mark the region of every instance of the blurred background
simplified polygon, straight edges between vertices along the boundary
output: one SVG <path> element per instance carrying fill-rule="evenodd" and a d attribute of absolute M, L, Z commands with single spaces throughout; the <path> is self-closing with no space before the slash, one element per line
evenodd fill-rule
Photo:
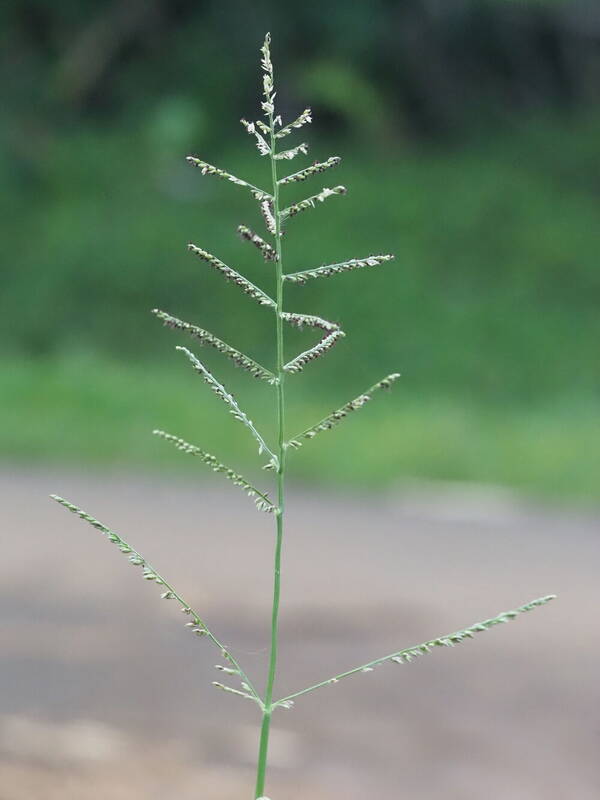
<path fill-rule="evenodd" d="M 343 157 L 337 170 L 286 191 L 291 203 L 327 185 L 345 184 L 350 193 L 296 219 L 285 240 L 289 271 L 391 251 L 396 261 L 288 290 L 289 309 L 341 321 L 348 337 L 289 384 L 289 434 L 305 428 L 392 371 L 403 373 L 391 394 L 381 394 L 357 418 L 293 454 L 282 679 L 286 690 L 551 591 L 563 593 L 558 603 L 457 653 L 443 653 L 397 677 L 393 670 L 359 678 L 283 717 L 275 740 L 272 800 L 335 800 L 413 792 L 424 798 L 525 798 L 598 798 L 597 635 L 598 502 L 600 495 L 600 314 L 600 7 L 595 0 L 371 0 L 367 3 L 213 0 L 6 0 L 0 8 L 2 268 L 0 360 L 3 671 L 0 729 L 0 799 L 59 798 L 248 797 L 256 739 L 256 715 L 212 691 L 205 677 L 215 657 L 167 622 L 174 609 L 158 607 L 111 550 L 44 499 L 50 490 L 63 494 L 124 534 L 174 577 L 260 676 L 265 664 L 271 552 L 270 524 L 186 458 L 150 435 L 156 426 L 183 437 L 267 485 L 251 442 L 173 348 L 187 339 L 161 327 L 148 311 L 156 306 L 203 327 L 269 365 L 274 360 L 272 318 L 187 252 L 187 241 L 203 246 L 271 292 L 270 266 L 234 234 L 239 223 L 263 230 L 255 202 L 241 190 L 186 166 L 190 153 L 262 185 L 269 169 L 238 121 L 259 115 L 259 51 L 266 29 L 272 32 L 279 110 L 288 122 L 310 104 L 315 122 L 287 141 L 310 141 L 310 157 L 292 162 L 289 172 L 333 154 Z M 212 351 L 202 356 L 259 425 L 273 435 L 274 396 Z M 315 341 L 310 331 L 289 333 L 290 356 Z"/>

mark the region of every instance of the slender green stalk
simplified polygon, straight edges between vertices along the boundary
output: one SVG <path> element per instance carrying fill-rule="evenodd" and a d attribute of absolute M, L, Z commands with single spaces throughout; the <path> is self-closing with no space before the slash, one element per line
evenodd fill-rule
<path fill-rule="evenodd" d="M 284 383 L 285 377 L 283 343 L 283 273 L 281 231 L 281 218 L 279 206 L 279 188 L 275 152 L 276 143 L 273 116 L 272 111 L 269 115 L 270 140 L 271 150 L 270 154 L 273 195 L 273 214 L 275 222 L 276 274 L 276 328 L 277 350 L 276 356 L 278 435 L 278 498 L 276 515 L 276 542 L 275 546 L 270 655 L 258 757 L 255 798 L 263 797 L 266 775 L 273 692 L 276 674 L 278 650 L 278 629 L 281 583 L 281 561 L 285 497 L 285 406 Z"/>

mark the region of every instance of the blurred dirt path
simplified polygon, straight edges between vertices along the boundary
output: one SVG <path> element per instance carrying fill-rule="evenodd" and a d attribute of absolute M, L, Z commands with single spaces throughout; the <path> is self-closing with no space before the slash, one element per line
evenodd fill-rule
<path fill-rule="evenodd" d="M 600 795 L 599 575 L 600 559 L 600 514 L 537 507 L 503 491 L 466 487 L 404 488 L 373 498 L 359 493 L 328 496 L 300 489 L 291 492 L 284 557 L 280 696 L 372 658 L 477 621 L 541 595 L 557 592 L 558 601 L 450 651 L 445 649 L 406 667 L 386 666 L 300 699 L 294 710 L 276 714 L 269 796 L 274 800 L 354 800 L 417 797 L 425 800 L 597 800 Z M 67 471 L 27 472 L 0 470 L 1 584 L 0 800 L 154 800 L 251 800 L 258 716 L 253 704 L 211 688 L 220 654 L 184 630 L 185 618 L 98 533 L 47 499 L 49 492 L 61 493 L 125 536 L 183 592 L 260 683 L 266 668 L 273 522 L 229 487 Z"/>

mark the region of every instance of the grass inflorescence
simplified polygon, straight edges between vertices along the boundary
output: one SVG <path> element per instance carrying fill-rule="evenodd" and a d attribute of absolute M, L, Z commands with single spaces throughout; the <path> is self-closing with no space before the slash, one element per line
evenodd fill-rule
<path fill-rule="evenodd" d="M 270 175 L 268 188 L 261 188 L 193 155 L 187 161 L 204 175 L 222 179 L 247 189 L 259 206 L 270 242 L 244 225 L 237 229 L 243 239 L 253 244 L 271 269 L 272 296 L 204 248 L 189 244 L 190 251 L 235 285 L 273 317 L 274 365 L 270 370 L 204 328 L 157 309 L 153 313 L 166 327 L 189 335 L 199 344 L 211 347 L 256 378 L 267 380 L 274 394 L 275 441 L 258 427 L 229 390 L 188 347 L 178 346 L 195 372 L 253 438 L 265 468 L 275 475 L 274 499 L 216 457 L 177 435 L 155 429 L 154 434 L 228 479 L 252 498 L 259 510 L 270 512 L 275 520 L 275 536 L 270 648 L 265 692 L 258 692 L 229 647 L 225 647 L 195 610 L 190 607 L 173 586 L 125 539 L 82 509 L 56 494 L 53 499 L 101 533 L 141 570 L 144 578 L 161 586 L 163 599 L 176 601 L 189 619 L 186 624 L 194 634 L 217 646 L 225 663 L 215 666 L 228 682 L 212 681 L 216 688 L 254 702 L 260 710 L 261 718 L 254 797 L 264 800 L 272 716 L 277 708 L 291 708 L 296 698 L 356 674 L 367 672 L 384 663 L 405 664 L 437 647 L 452 647 L 488 629 L 511 620 L 552 600 L 551 594 L 455 632 L 386 655 L 333 676 L 278 700 L 275 696 L 279 643 L 279 617 L 285 510 L 287 454 L 348 419 L 353 411 L 363 408 L 380 390 L 392 388 L 400 375 L 391 373 L 351 400 L 296 435 L 288 438 L 286 422 L 286 384 L 313 362 L 324 357 L 345 334 L 338 323 L 302 311 L 288 310 L 284 301 L 285 283 L 302 285 L 312 278 L 329 277 L 364 267 L 383 265 L 394 257 L 390 254 L 373 255 L 287 273 L 284 269 L 283 236 L 298 213 L 315 208 L 329 197 L 347 194 L 344 186 L 323 189 L 285 207 L 280 192 L 338 166 L 341 158 L 334 156 L 284 176 L 279 175 L 279 167 L 308 152 L 306 143 L 278 151 L 278 142 L 312 121 L 310 109 L 285 126 L 276 110 L 276 95 L 269 34 L 262 47 L 263 95 L 261 106 L 265 118 L 252 122 L 242 119 L 242 125 L 253 138 L 260 156 L 268 160 Z M 320 330 L 320 340 L 288 360 L 284 354 L 286 326 Z"/>

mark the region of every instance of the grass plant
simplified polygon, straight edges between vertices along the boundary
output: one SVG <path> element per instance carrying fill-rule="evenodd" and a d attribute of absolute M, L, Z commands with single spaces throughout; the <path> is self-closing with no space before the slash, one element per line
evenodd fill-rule
<path fill-rule="evenodd" d="M 312 314 L 286 310 L 283 288 L 358 269 L 375 268 L 393 259 L 391 254 L 372 255 L 290 272 L 284 272 L 284 237 L 297 215 L 319 208 L 326 200 L 347 194 L 344 186 L 325 187 L 309 196 L 285 205 L 281 191 L 338 166 L 341 160 L 334 156 L 281 177 L 281 167 L 298 156 L 307 154 L 308 145 L 304 143 L 280 150 L 280 141 L 311 123 L 311 109 L 304 110 L 296 119 L 285 125 L 276 111 L 274 77 L 268 34 L 262 48 L 263 97 L 261 105 L 265 119 L 241 122 L 255 142 L 259 152 L 269 163 L 270 183 L 266 190 L 192 155 L 187 160 L 204 174 L 228 181 L 248 192 L 258 204 L 266 230 L 266 239 L 243 224 L 237 230 L 243 240 L 256 248 L 274 277 L 273 297 L 201 246 L 189 244 L 191 253 L 240 289 L 246 295 L 274 317 L 275 364 L 271 369 L 197 325 L 188 323 L 163 310 L 154 309 L 154 315 L 168 327 L 187 334 L 198 344 L 213 348 L 256 379 L 268 382 L 275 396 L 276 435 L 273 440 L 259 430 L 235 398 L 192 350 L 182 346 L 176 347 L 211 391 L 225 404 L 229 413 L 243 426 L 256 445 L 265 469 L 275 476 L 274 498 L 216 457 L 173 433 L 155 429 L 154 434 L 184 453 L 192 455 L 246 493 L 259 511 L 274 516 L 275 535 L 270 650 L 264 691 L 259 691 L 230 649 L 222 643 L 203 618 L 143 555 L 119 534 L 76 505 L 56 494 L 51 497 L 99 531 L 142 571 L 143 578 L 160 586 L 162 599 L 176 602 L 186 617 L 186 625 L 194 635 L 206 640 L 220 651 L 222 663 L 216 667 L 223 677 L 212 685 L 256 704 L 261 716 L 254 798 L 265 798 L 270 733 L 273 715 L 278 709 L 291 709 L 298 698 L 358 673 L 366 673 L 385 663 L 404 665 L 439 647 L 451 647 L 549 602 L 554 595 L 546 596 L 448 634 L 403 648 L 340 673 L 283 697 L 275 697 L 278 658 L 282 552 L 284 533 L 287 458 L 311 440 L 337 426 L 395 384 L 400 375 L 394 372 L 380 379 L 357 396 L 295 435 L 286 434 L 286 385 L 314 361 L 322 357 L 345 336 L 339 324 Z M 319 341 L 289 359 L 285 356 L 284 335 L 288 325 L 318 333 Z"/>

